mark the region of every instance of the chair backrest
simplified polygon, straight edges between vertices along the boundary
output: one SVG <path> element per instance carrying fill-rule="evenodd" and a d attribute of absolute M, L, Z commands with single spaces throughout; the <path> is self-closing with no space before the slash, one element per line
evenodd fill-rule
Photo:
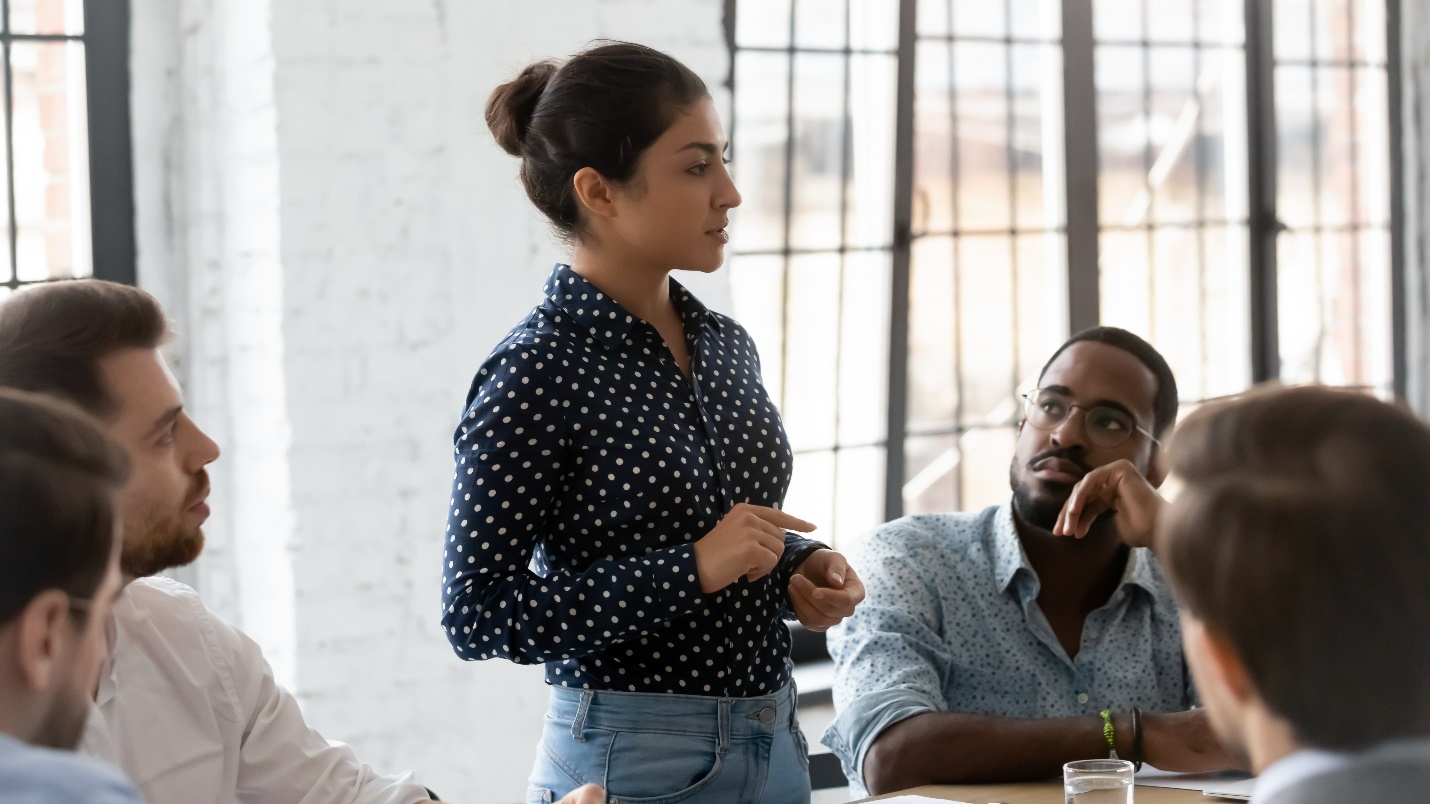
<path fill-rule="evenodd" d="M 809 755 L 809 771 L 812 790 L 821 790 L 848 786 L 848 781 L 843 771 L 838 757 L 832 753 L 820 753 Z"/>

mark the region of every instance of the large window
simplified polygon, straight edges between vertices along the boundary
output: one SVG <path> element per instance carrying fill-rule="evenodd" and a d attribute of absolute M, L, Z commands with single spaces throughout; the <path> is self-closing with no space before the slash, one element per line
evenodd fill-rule
<path fill-rule="evenodd" d="M 1020 392 L 1032 386 L 1042 362 L 1071 331 L 1105 322 L 1146 336 L 1170 359 L 1187 406 L 1272 378 L 1352 385 L 1386 396 L 1402 391 L 1395 241 L 1394 0 L 726 0 L 732 60 L 734 170 L 747 202 L 734 216 L 731 271 L 736 313 L 760 344 L 767 384 L 779 402 L 798 458 L 787 509 L 822 524 L 821 536 L 844 542 L 899 514 L 975 508 L 1004 501 Z"/>
<path fill-rule="evenodd" d="M 3 103 L 0 108 L 4 145 L 0 199 L 0 298 L 23 284 L 92 275 L 132 283 L 134 272 L 131 159 L 129 152 L 127 3 L 119 0 L 0 0 L 0 54 L 3 60 Z"/>

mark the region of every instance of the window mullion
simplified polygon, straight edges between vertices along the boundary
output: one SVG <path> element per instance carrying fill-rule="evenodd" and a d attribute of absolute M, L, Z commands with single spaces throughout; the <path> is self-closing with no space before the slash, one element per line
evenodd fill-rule
<path fill-rule="evenodd" d="M 893 238 L 892 243 L 890 331 L 888 376 L 887 433 L 884 515 L 887 521 L 902 516 L 906 443 L 911 272 L 915 126 L 914 109 L 917 0 L 900 0 L 896 96 Z"/>
<path fill-rule="evenodd" d="M 129 0 L 84 0 L 85 81 L 89 123 L 89 161 L 93 274 L 97 278 L 129 284 L 136 284 L 135 210 L 133 185 L 128 44 L 130 25 Z"/>
<path fill-rule="evenodd" d="M 1100 317 L 1099 231 L 1097 100 L 1094 67 L 1093 5 L 1087 0 L 1062 0 L 1063 109 L 1067 278 L 1068 324 L 1071 333 L 1098 325 Z"/>
<path fill-rule="evenodd" d="M 1277 204 L 1276 128 L 1273 3 L 1260 0 L 1245 0 L 1247 137 L 1248 165 L 1248 226 L 1250 297 L 1250 337 L 1252 381 L 1261 382 L 1279 377 L 1280 365 L 1277 295 L 1277 241 L 1280 228 Z"/>
<path fill-rule="evenodd" d="M 1404 126 L 1402 89 L 1401 0 L 1386 0 L 1387 74 L 1389 125 L 1389 181 L 1390 265 L 1392 340 L 1392 383 L 1396 399 L 1406 400 L 1409 388 L 1407 338 L 1408 321 L 1406 279 L 1406 266 L 1403 134 Z"/>

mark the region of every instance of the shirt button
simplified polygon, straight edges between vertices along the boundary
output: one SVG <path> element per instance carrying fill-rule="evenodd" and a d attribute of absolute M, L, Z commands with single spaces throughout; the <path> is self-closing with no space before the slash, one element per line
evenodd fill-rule
<path fill-rule="evenodd" d="M 1092 639 L 1096 639 L 1100 634 L 1100 629 L 1095 626 L 1091 626 L 1086 629 L 1086 636 Z"/>
<path fill-rule="evenodd" d="M 1089 701 L 1089 696 L 1085 693 L 1079 693 L 1077 696 L 1077 702 L 1081 704 L 1085 704 Z"/>

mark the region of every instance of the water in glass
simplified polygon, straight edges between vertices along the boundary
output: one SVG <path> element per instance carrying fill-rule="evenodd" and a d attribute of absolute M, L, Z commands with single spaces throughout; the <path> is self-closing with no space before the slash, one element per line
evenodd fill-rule
<path fill-rule="evenodd" d="M 1065 784 L 1065 804 L 1133 804 L 1133 788 L 1131 779 L 1114 775 L 1089 775 L 1067 780 Z"/>

